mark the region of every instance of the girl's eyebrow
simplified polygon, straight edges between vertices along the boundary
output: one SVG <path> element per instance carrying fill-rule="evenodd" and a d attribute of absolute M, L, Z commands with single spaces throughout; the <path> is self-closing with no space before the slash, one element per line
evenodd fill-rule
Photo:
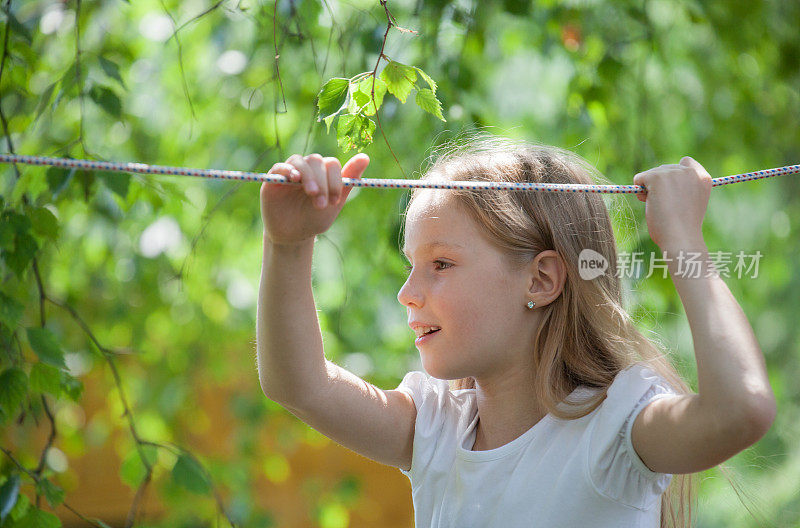
<path fill-rule="evenodd" d="M 451 248 L 464 249 L 464 245 L 448 243 L 443 241 L 434 241 L 429 243 L 422 245 L 421 249 L 428 249 L 442 247 L 447 248 Z M 402 251 L 404 255 L 409 256 L 407 249 L 403 247 Z"/>

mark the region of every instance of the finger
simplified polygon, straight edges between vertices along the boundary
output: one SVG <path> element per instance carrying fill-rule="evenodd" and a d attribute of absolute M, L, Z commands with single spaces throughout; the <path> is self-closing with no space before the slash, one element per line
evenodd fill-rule
<path fill-rule="evenodd" d="M 279 162 L 274 164 L 272 168 L 269 170 L 268 174 L 273 174 L 285 176 L 291 181 L 301 181 L 301 173 L 290 163 Z"/>
<path fill-rule="evenodd" d="M 638 200 L 644 202 L 646 201 L 646 195 L 647 197 L 646 189 L 645 185 L 646 177 L 645 173 L 637 173 L 633 179 L 633 185 L 639 185 L 645 187 L 644 191 L 637 192 L 636 195 Z"/>
<path fill-rule="evenodd" d="M 328 204 L 328 178 L 327 178 L 325 165 L 322 156 L 316 153 L 304 157 L 306 161 L 313 170 L 314 179 L 319 187 L 319 192 L 314 199 L 314 205 L 318 208 L 325 208 Z"/>
<path fill-rule="evenodd" d="M 333 205 L 339 205 L 342 194 L 343 187 L 341 173 L 341 166 L 339 160 L 334 157 L 327 157 L 323 158 L 326 170 L 328 187 L 329 202 Z"/>
<path fill-rule="evenodd" d="M 700 176 L 703 181 L 710 182 L 714 179 L 711 176 L 703 166 L 698 162 L 692 158 L 688 156 L 684 156 L 680 161 L 680 165 L 684 167 L 689 167 L 694 169 L 696 173 Z"/>
<path fill-rule="evenodd" d="M 313 197 L 318 194 L 320 189 L 313 175 L 314 171 L 304 158 L 304 157 L 298 154 L 294 154 L 286 161 L 295 167 L 301 174 L 301 180 L 305 193 Z"/>
<path fill-rule="evenodd" d="M 342 178 L 360 179 L 362 175 L 370 163 L 370 159 L 368 155 L 364 153 L 358 153 L 349 160 L 346 163 L 342 169 Z M 345 200 L 354 187 L 345 187 L 342 193 L 343 197 L 343 200 Z"/>

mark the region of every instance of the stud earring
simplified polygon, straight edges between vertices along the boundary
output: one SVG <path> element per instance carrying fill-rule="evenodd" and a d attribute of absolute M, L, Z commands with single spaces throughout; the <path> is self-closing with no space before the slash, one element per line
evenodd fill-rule
<path fill-rule="evenodd" d="M 536 303 L 532 301 L 530 301 L 527 303 L 527 307 L 530 309 L 533 309 Z"/>

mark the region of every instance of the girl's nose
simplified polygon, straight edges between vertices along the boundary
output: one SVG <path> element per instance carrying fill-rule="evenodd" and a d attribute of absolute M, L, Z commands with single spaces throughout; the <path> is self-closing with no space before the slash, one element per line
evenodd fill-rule
<path fill-rule="evenodd" d="M 407 307 L 413 305 L 419 307 L 422 305 L 422 297 L 419 293 L 417 288 L 412 283 L 410 274 L 409 276 L 404 284 L 399 291 L 397 297 L 398 301 L 403 305 Z"/>

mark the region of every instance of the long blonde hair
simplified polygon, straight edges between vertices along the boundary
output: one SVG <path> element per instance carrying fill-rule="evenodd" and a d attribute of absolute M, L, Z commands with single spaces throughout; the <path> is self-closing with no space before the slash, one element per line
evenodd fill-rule
<path fill-rule="evenodd" d="M 534 340 L 535 388 L 537 400 L 554 416 L 564 419 L 575 419 L 587 415 L 600 405 L 617 373 L 634 363 L 642 362 L 664 378 L 681 394 L 690 394 L 691 390 L 672 365 L 665 352 L 640 332 L 623 306 L 621 281 L 617 274 L 617 246 L 608 210 L 600 193 L 575 193 L 450 190 L 457 203 L 466 211 L 513 262 L 525 263 L 542 250 L 555 250 L 564 260 L 567 270 L 562 295 L 542 309 L 542 321 Z M 425 171 L 421 179 L 441 179 L 451 181 L 486 181 L 593 184 L 609 183 L 592 165 L 578 155 L 564 149 L 505 138 L 478 131 L 464 141 L 458 138 L 441 153 Z M 694 473 L 674 476 L 661 501 L 661 528 L 692 526 L 692 510 L 697 494 Z M 601 254 L 609 264 L 606 273 L 592 280 L 581 280 L 578 269 L 579 255 L 586 248 Z M 573 410 L 559 408 L 560 397 L 580 385 L 597 388 L 594 396 Z M 474 378 L 465 378 L 449 382 L 452 390 L 474 388 Z M 409 206 L 420 191 L 416 189 L 410 196 Z"/>

